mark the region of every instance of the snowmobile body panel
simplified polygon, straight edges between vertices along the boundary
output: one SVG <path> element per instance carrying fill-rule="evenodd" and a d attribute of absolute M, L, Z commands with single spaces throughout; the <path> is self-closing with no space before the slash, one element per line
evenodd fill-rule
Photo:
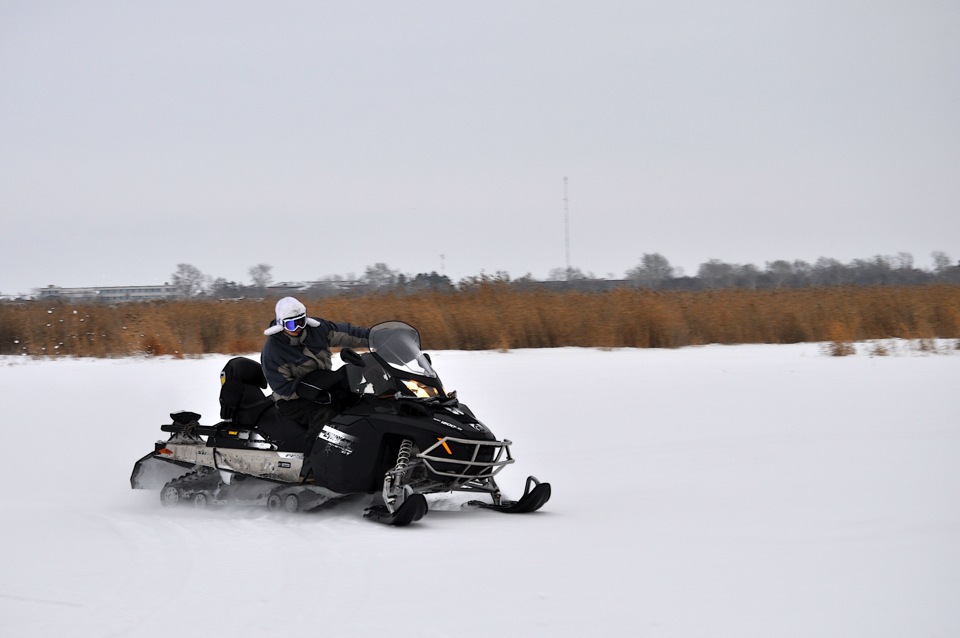
<path fill-rule="evenodd" d="M 321 431 L 313 446 L 310 461 L 316 483 L 339 492 L 372 492 L 381 488 L 385 471 L 393 467 L 400 444 L 405 439 L 413 440 L 418 450 L 424 451 L 438 446 L 441 451 L 428 474 L 434 479 L 443 481 L 444 473 L 461 472 L 463 463 L 475 462 L 478 472 L 481 465 L 492 460 L 499 445 L 492 433 L 481 423 L 464 411 L 452 405 L 428 405 L 405 400 L 388 401 L 370 399 L 332 419 Z M 479 452 L 475 451 L 474 441 L 481 444 Z"/>
<path fill-rule="evenodd" d="M 172 464 L 181 469 L 180 476 L 189 468 L 206 467 L 221 471 L 242 474 L 271 481 L 299 483 L 304 453 L 244 448 L 216 448 L 203 441 L 179 441 L 171 440 L 164 443 L 163 447 L 141 459 L 135 468 L 133 483 L 134 488 L 155 484 L 158 479 L 168 475 L 168 481 L 177 470 L 172 469 L 162 470 L 162 466 Z"/>

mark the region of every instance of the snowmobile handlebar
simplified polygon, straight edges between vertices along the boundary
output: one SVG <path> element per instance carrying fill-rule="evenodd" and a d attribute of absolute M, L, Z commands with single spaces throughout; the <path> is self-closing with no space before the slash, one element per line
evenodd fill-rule
<path fill-rule="evenodd" d="M 361 356 L 361 355 L 351 348 L 347 347 L 342 349 L 340 352 L 340 356 L 342 361 L 347 364 L 358 366 L 362 368 L 366 365 Z"/>

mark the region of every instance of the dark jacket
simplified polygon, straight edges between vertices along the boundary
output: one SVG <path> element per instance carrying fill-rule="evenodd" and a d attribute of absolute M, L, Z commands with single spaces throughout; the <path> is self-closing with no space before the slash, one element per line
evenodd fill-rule
<path fill-rule="evenodd" d="M 296 399 L 296 381 L 305 374 L 317 370 L 330 370 L 332 358 L 330 347 L 364 347 L 368 345 L 369 328 L 356 327 L 344 322 L 333 322 L 318 318 L 313 318 L 318 325 L 307 325 L 295 339 L 282 331 L 267 337 L 261 353 L 261 364 L 267 381 L 274 393 L 274 399 Z"/>

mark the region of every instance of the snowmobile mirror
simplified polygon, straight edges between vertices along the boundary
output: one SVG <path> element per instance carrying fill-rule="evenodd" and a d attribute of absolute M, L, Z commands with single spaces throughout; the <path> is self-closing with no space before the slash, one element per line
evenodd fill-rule
<path fill-rule="evenodd" d="M 341 358 L 345 363 L 361 367 L 365 367 L 365 364 L 362 358 L 357 352 L 350 348 L 343 348 L 340 353 Z"/>

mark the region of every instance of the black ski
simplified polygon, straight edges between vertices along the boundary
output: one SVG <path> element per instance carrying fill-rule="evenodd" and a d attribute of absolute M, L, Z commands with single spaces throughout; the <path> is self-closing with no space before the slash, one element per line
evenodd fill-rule
<path fill-rule="evenodd" d="M 531 475 L 527 480 L 523 496 L 517 501 L 503 501 L 499 504 L 491 504 L 478 501 L 470 501 L 468 505 L 510 514 L 517 514 L 534 512 L 540 509 L 551 497 L 551 487 L 549 483 L 541 483 Z"/>
<path fill-rule="evenodd" d="M 403 527 L 421 519 L 428 513 L 428 507 L 426 499 L 422 494 L 412 494 L 406 498 L 397 511 L 391 514 L 385 505 L 378 505 L 367 509 L 364 516 L 378 522 L 394 526 Z"/>

